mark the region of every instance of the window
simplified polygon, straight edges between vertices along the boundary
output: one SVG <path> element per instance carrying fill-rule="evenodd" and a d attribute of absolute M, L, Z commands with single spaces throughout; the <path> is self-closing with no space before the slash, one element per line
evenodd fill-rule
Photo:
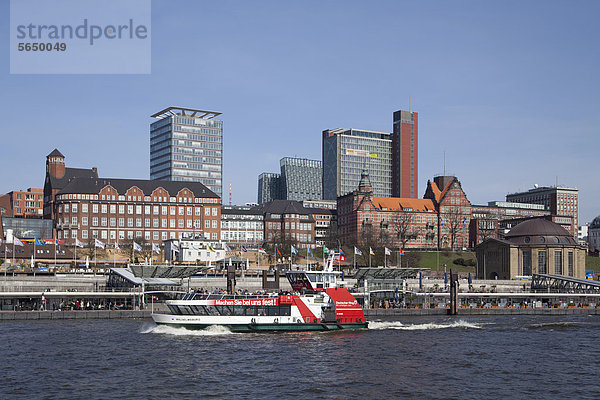
<path fill-rule="evenodd" d="M 108 209 L 108 205 L 106 204 L 102 204 L 101 207 L 101 212 L 103 213 L 107 213 Z"/>
<path fill-rule="evenodd" d="M 92 220 L 92 226 L 98 226 L 98 219 L 97 217 L 93 217 Z"/>
<path fill-rule="evenodd" d="M 150 226 L 150 219 L 148 218 L 147 217 L 144 221 L 144 226 L 147 228 L 151 227 Z"/>
<path fill-rule="evenodd" d="M 118 207 L 119 213 L 124 214 L 125 212 L 125 206 L 123 205 L 119 205 Z"/>
<path fill-rule="evenodd" d="M 136 205 L 136 214 L 142 214 L 142 206 L 140 205 Z"/>
<path fill-rule="evenodd" d="M 78 217 L 74 216 L 73 215 L 71 223 L 74 225 L 77 225 L 77 218 Z"/>
<path fill-rule="evenodd" d="M 65 204 L 64 207 L 65 214 L 66 213 L 68 213 L 70 209 L 70 205 L 69 204 Z"/>
<path fill-rule="evenodd" d="M 184 215 L 184 207 L 179 207 L 178 210 L 179 215 Z"/>
<path fill-rule="evenodd" d="M 81 234 L 82 239 L 88 239 L 88 232 L 87 230 L 83 230 L 82 229 Z"/>
<path fill-rule="evenodd" d="M 217 220 L 213 220 L 212 223 L 212 228 L 216 228 L 218 227 L 217 224 Z"/>
<path fill-rule="evenodd" d="M 546 274 L 547 272 L 547 255 L 545 250 L 541 251 L 538 251 L 538 273 L 541 274 Z"/>
<path fill-rule="evenodd" d="M 133 227 L 133 218 L 128 218 L 127 221 L 127 226 L 129 227 Z"/>
<path fill-rule="evenodd" d="M 159 206 L 153 206 L 153 213 L 154 215 L 158 215 L 159 213 Z"/>
<path fill-rule="evenodd" d="M 75 204 L 72 204 L 72 212 L 75 213 L 78 211 L 78 206 L 75 202 Z"/>
<path fill-rule="evenodd" d="M 83 226 L 87 226 L 88 224 L 88 217 L 82 217 L 82 224 Z"/>
<path fill-rule="evenodd" d="M 574 252 L 570 251 L 568 253 L 568 275 L 570 276 L 574 276 L 574 272 L 573 257 L 573 253 Z"/>
<path fill-rule="evenodd" d="M 187 214 L 188 216 L 192 216 L 192 209 L 193 208 L 189 207 L 187 209 Z"/>
<path fill-rule="evenodd" d="M 527 276 L 531 275 L 531 251 L 524 251 L 523 254 L 523 275 Z"/>
<path fill-rule="evenodd" d="M 116 218 L 112 217 L 111 219 L 110 217 L 110 225 L 111 227 L 115 227 L 116 225 Z"/>
<path fill-rule="evenodd" d="M 210 228 L 210 222 L 209 220 L 205 220 L 205 228 Z"/>
<path fill-rule="evenodd" d="M 142 219 L 140 218 L 136 218 L 136 227 L 142 227 Z"/>
<path fill-rule="evenodd" d="M 106 217 L 102 217 L 101 220 L 101 226 L 107 226 L 107 219 Z"/>
<path fill-rule="evenodd" d="M 217 216 L 218 210 L 216 207 L 213 207 L 212 210 L 212 214 L 213 216 Z"/>
<path fill-rule="evenodd" d="M 115 212 L 116 214 L 116 206 L 115 204 L 111 204 L 109 210 L 110 208 L 110 213 L 114 214 Z"/>
<path fill-rule="evenodd" d="M 206 216 L 210 216 L 210 209 L 211 208 L 207 207 L 205 209 L 205 214 Z"/>
<path fill-rule="evenodd" d="M 161 227 L 166 228 L 168 227 L 167 219 L 162 219 L 161 226 Z"/>
<path fill-rule="evenodd" d="M 158 218 L 154 218 L 153 221 L 153 226 L 154 228 L 158 228 L 159 226 L 159 220 Z"/>
<path fill-rule="evenodd" d="M 170 228 L 175 228 L 176 222 L 175 224 L 175 219 L 170 219 L 169 224 Z"/>
<path fill-rule="evenodd" d="M 88 205 L 89 204 L 85 203 L 81 205 L 81 210 L 83 213 L 87 213 L 88 211 Z"/>
<path fill-rule="evenodd" d="M 562 275 L 563 274 L 562 267 L 562 251 L 555 251 L 554 254 L 554 265 L 555 263 L 554 273 L 558 275 Z"/>
<path fill-rule="evenodd" d="M 170 207 L 170 215 L 176 215 L 176 207 Z"/>
<path fill-rule="evenodd" d="M 120 227 L 124 227 L 124 218 L 122 217 L 120 217 L 118 221 L 118 226 Z"/>
<path fill-rule="evenodd" d="M 156 232 L 153 232 L 152 236 L 154 241 L 158 241 L 159 239 L 159 232 L 155 231 Z"/>
<path fill-rule="evenodd" d="M 134 209 L 133 206 L 134 205 L 128 205 L 127 208 L 127 213 L 129 214 L 133 214 Z"/>

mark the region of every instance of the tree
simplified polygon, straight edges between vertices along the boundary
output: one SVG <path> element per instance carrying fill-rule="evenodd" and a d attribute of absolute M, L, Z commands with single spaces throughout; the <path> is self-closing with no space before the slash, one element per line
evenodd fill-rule
<path fill-rule="evenodd" d="M 395 214 L 391 221 L 391 227 L 396 239 L 400 242 L 401 248 L 405 248 L 408 241 L 412 240 L 417 238 L 417 234 L 412 229 L 411 223 L 413 216 L 408 212 L 402 211 Z"/>

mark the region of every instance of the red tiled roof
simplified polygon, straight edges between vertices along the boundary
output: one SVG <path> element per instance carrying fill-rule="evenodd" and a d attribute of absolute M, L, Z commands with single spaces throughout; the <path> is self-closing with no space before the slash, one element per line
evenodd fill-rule
<path fill-rule="evenodd" d="M 415 211 L 424 212 L 431 211 L 435 211 L 435 205 L 431 199 L 398 198 L 390 197 L 373 197 L 372 201 L 375 206 L 381 210 L 386 209 L 384 210 L 400 211 L 404 209 L 411 209 Z"/>

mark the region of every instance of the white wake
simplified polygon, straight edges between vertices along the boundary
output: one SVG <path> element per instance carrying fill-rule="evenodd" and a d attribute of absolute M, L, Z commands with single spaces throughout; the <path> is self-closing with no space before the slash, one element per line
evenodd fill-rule
<path fill-rule="evenodd" d="M 468 322 L 463 320 L 456 320 L 458 321 L 453 321 L 438 323 L 433 322 L 418 324 L 404 324 L 398 321 L 373 321 L 369 322 L 369 329 L 378 330 L 394 329 L 399 330 L 421 330 L 444 329 L 452 328 L 473 329 L 481 329 L 484 324 Z"/>
<path fill-rule="evenodd" d="M 149 333 L 170 335 L 177 336 L 216 336 L 234 334 L 229 329 L 223 326 L 216 325 L 210 326 L 202 330 L 191 330 L 184 328 L 165 326 L 167 325 L 157 325 L 153 323 L 149 323 L 143 325 L 140 329 L 140 333 L 145 334 Z"/>

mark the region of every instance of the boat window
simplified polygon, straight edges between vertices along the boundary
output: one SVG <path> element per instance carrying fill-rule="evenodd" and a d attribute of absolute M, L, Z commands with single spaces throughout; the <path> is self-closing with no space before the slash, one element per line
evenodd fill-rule
<path fill-rule="evenodd" d="M 236 315 L 241 316 L 245 315 L 245 307 L 241 306 L 234 306 L 233 309 L 233 315 Z"/>
<path fill-rule="evenodd" d="M 219 315 L 219 311 L 218 311 L 216 306 L 210 305 L 208 306 L 206 306 L 207 314 L 210 315 L 214 316 Z"/>
<path fill-rule="evenodd" d="M 180 315 L 181 313 L 178 307 L 179 306 L 168 305 L 168 307 L 172 314 Z"/>
<path fill-rule="evenodd" d="M 257 314 L 255 315 L 262 316 L 266 316 L 267 314 L 267 309 L 266 311 L 265 307 L 257 307 Z"/>
<path fill-rule="evenodd" d="M 220 313 L 220 315 L 224 315 L 228 316 L 233 314 L 232 306 L 217 306 L 217 308 Z"/>

